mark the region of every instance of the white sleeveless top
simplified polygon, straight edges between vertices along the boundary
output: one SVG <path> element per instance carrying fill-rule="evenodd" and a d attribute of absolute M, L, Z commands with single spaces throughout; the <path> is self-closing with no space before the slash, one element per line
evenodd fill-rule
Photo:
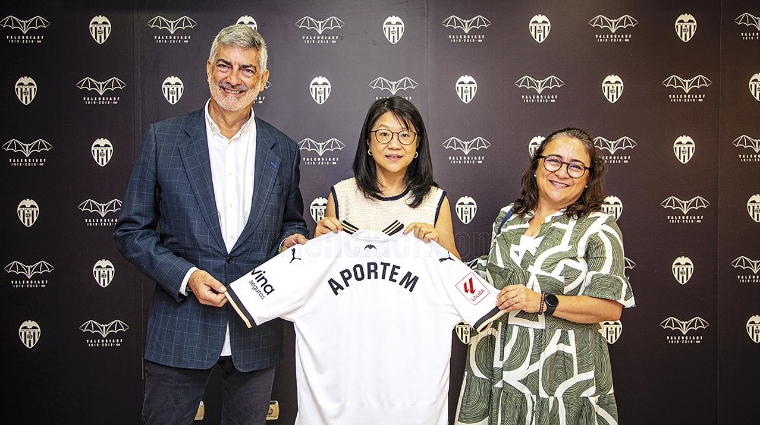
<path fill-rule="evenodd" d="M 331 190 L 335 204 L 335 210 L 338 220 L 346 222 L 361 230 L 383 231 L 395 224 L 402 223 L 404 227 L 414 222 L 421 222 L 435 225 L 445 193 L 442 189 L 433 186 L 418 207 L 412 209 L 409 205 L 412 195 L 410 191 L 388 198 L 377 196 L 366 197 L 358 187 L 354 178 L 349 178 L 334 185 Z"/>

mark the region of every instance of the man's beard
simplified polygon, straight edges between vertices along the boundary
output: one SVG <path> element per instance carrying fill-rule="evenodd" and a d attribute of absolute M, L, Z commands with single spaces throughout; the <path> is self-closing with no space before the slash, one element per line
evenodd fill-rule
<path fill-rule="evenodd" d="M 210 80 L 208 81 L 211 96 L 214 100 L 222 109 L 233 112 L 249 107 L 254 101 L 259 92 L 254 89 L 250 89 L 243 84 L 233 86 L 225 82 L 215 83 Z M 235 97 L 226 93 L 223 89 L 232 90 L 236 90 L 244 93 L 242 97 Z"/>

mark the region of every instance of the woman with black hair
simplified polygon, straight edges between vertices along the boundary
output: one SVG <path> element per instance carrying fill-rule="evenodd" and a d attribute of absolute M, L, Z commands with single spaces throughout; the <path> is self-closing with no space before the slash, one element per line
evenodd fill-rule
<path fill-rule="evenodd" d="M 324 217 L 316 224 L 315 237 L 331 232 L 338 232 L 346 227 L 351 230 L 375 230 L 391 234 L 403 228 L 404 234 L 412 233 L 425 241 L 435 241 L 456 256 L 460 257 L 455 245 L 450 207 L 446 194 L 434 181 L 431 156 L 426 130 L 420 113 L 411 102 L 401 97 L 395 96 L 376 100 L 368 110 L 361 132 L 353 164 L 354 177 L 342 181 L 332 186 Z"/>

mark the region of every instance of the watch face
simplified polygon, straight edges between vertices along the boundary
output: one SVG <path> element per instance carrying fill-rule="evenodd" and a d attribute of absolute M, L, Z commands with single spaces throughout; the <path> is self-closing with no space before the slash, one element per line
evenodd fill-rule
<path fill-rule="evenodd" d="M 555 294 L 547 294 L 545 300 L 546 304 L 550 306 L 556 307 L 558 304 L 558 300 Z"/>

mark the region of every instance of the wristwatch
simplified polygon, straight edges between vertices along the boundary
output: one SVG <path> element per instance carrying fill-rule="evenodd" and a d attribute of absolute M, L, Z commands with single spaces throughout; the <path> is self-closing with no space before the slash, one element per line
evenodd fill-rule
<path fill-rule="evenodd" d="M 558 305 L 558 299 L 556 295 L 549 293 L 547 293 L 545 297 L 546 308 L 545 313 L 547 315 L 552 315 Z"/>

